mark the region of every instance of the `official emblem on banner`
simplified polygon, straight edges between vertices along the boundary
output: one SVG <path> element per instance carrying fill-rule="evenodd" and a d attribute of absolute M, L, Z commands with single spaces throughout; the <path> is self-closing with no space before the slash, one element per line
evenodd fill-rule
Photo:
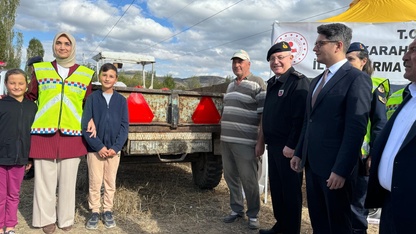
<path fill-rule="evenodd" d="M 305 37 L 300 33 L 296 32 L 285 32 L 275 38 L 274 43 L 279 43 L 277 42 L 283 41 L 288 42 L 289 46 L 291 47 L 291 51 L 294 56 L 292 64 L 293 65 L 300 63 L 306 56 L 308 52 L 308 44 Z M 285 43 L 284 46 L 288 46 Z"/>
<path fill-rule="evenodd" d="M 283 96 L 284 92 L 284 90 L 280 90 L 279 89 L 278 94 L 279 97 Z"/>

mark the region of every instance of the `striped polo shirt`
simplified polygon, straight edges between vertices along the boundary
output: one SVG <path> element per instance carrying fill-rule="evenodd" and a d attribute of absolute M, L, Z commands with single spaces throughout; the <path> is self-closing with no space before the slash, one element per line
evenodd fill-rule
<path fill-rule="evenodd" d="M 237 85 L 237 81 L 236 79 L 228 85 L 226 93 L 224 97 L 222 118 L 221 119 L 221 141 L 249 145 L 255 145 L 257 141 L 258 129 L 260 119 L 260 115 L 263 111 L 263 107 L 265 98 L 265 83 L 262 78 L 250 74 Z"/>

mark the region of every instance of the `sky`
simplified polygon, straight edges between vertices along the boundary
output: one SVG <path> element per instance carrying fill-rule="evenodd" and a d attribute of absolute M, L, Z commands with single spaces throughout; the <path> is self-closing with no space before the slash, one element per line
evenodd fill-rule
<path fill-rule="evenodd" d="M 123 52 L 153 56 L 156 60 L 155 69 L 158 76 L 171 75 L 176 78 L 184 78 L 208 75 L 225 77 L 234 76 L 231 67 L 231 58 L 234 52 L 240 49 L 246 50 L 250 55 L 252 73 L 266 80 L 270 77 L 269 64 L 266 60 L 267 52 L 271 45 L 271 31 L 273 22 L 313 22 L 339 14 L 347 10 L 352 0 L 291 0 L 287 1 L 271 0 L 130 0 L 20 0 L 20 6 L 17 8 L 14 31 L 23 33 L 24 39 L 22 59 L 26 61 L 26 49 L 30 40 L 35 38 L 41 41 L 45 50 L 44 61 L 53 61 L 52 42 L 56 33 L 63 31 L 71 33 L 76 39 L 77 63 L 93 63 L 92 57 L 102 51 Z M 127 66 L 123 69 L 142 69 L 141 65 Z M 152 69 L 149 65 L 146 70 Z"/>

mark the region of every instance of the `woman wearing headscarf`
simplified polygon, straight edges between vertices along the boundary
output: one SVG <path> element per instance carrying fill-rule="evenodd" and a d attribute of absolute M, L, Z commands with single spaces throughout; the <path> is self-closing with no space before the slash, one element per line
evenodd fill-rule
<path fill-rule="evenodd" d="M 30 157 L 33 158 L 36 169 L 35 173 L 34 188 L 33 215 L 32 223 L 34 227 L 42 227 L 43 233 L 54 233 L 56 226 L 65 231 L 69 231 L 74 223 L 76 179 L 81 157 L 87 154 L 86 144 L 81 134 L 81 121 L 83 105 L 87 97 L 91 92 L 91 82 L 94 71 L 88 68 L 75 63 L 76 41 L 70 33 L 60 32 L 54 37 L 52 48 L 55 60 L 51 62 L 34 63 L 34 70 L 27 97 L 32 100 L 37 100 L 38 110 L 31 131 L 32 135 L 31 142 Z"/>

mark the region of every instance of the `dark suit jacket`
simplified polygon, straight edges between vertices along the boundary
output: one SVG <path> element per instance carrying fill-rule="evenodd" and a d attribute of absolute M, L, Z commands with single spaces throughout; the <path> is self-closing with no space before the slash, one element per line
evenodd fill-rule
<path fill-rule="evenodd" d="M 397 154 L 394 160 L 394 164 L 391 191 L 391 198 L 394 220 L 398 233 L 410 233 L 408 228 L 413 227 L 416 220 L 416 176 L 415 172 L 416 158 L 416 121 L 412 126 Z M 383 151 L 390 134 L 392 128 L 398 114 L 402 109 L 404 104 L 408 102 L 412 98 L 411 95 L 407 95 L 403 101 L 403 102 L 389 120 L 380 134 L 374 143 L 368 188 L 365 204 L 367 208 L 375 208 L 382 207 L 388 191 L 381 187 L 378 178 L 378 169 Z"/>
<path fill-rule="evenodd" d="M 303 166 L 307 163 L 312 172 L 324 178 L 329 178 L 331 171 L 342 177 L 347 178 L 351 175 L 361 155 L 361 148 L 366 130 L 369 115 L 372 92 L 372 85 L 370 77 L 366 74 L 353 67 L 347 61 L 333 76 L 325 85 L 319 94 L 313 108 L 311 106 L 312 93 L 322 75 L 317 77 L 312 80 L 306 104 L 306 112 L 300 141 L 296 148 L 295 155 L 301 158 Z"/>

